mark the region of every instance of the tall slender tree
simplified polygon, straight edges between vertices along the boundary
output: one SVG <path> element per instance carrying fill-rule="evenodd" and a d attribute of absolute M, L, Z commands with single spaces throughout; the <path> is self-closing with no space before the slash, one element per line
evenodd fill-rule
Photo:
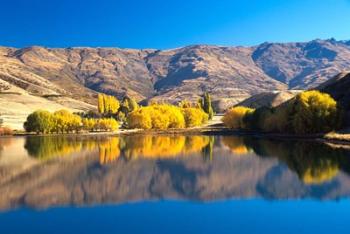
<path fill-rule="evenodd" d="M 105 109 L 104 106 L 105 108 L 104 99 L 104 95 L 99 93 L 98 96 L 98 112 L 102 114 L 105 113 Z"/>
<path fill-rule="evenodd" d="M 205 93 L 200 100 L 199 103 L 204 112 L 206 112 L 208 115 L 209 119 L 212 119 L 214 114 L 214 112 L 212 106 L 211 97 L 209 93 L 207 92 L 205 92 Z"/>

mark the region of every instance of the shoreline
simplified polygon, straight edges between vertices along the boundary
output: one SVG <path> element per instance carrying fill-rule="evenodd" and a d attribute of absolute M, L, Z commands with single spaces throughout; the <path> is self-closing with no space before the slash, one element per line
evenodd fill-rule
<path fill-rule="evenodd" d="M 4 136 L 0 136 L 0 138 L 18 137 L 25 136 L 97 136 L 101 135 L 108 136 L 117 136 L 140 135 L 148 134 L 153 135 L 175 135 L 179 134 L 194 135 L 196 134 L 211 135 L 238 136 L 249 136 L 259 138 L 263 138 L 275 140 L 306 140 L 317 141 L 326 143 L 330 143 L 340 145 L 350 145 L 350 134 L 333 133 L 323 134 L 302 135 L 271 133 L 253 132 L 236 130 L 228 129 L 224 127 L 220 126 L 202 126 L 204 127 L 199 127 L 184 129 L 151 130 L 135 129 L 123 129 L 113 132 L 91 132 L 75 133 L 53 134 L 36 134 L 20 133 L 16 133 L 12 135 Z"/>

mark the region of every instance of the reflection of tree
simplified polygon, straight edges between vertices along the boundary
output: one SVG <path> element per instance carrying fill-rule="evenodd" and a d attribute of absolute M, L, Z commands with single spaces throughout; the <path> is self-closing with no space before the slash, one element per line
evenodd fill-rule
<path fill-rule="evenodd" d="M 207 136 L 161 136 L 143 135 L 138 136 L 128 137 L 124 137 L 124 145 L 123 150 L 125 157 L 129 159 L 134 158 L 142 157 L 147 158 L 163 158 L 176 157 L 180 155 L 188 155 L 194 153 L 199 152 L 206 146 L 210 143 L 210 138 Z"/>
<path fill-rule="evenodd" d="M 213 149 L 215 141 L 215 140 L 214 136 L 209 136 L 209 142 L 202 150 L 202 154 L 204 159 L 207 160 L 211 161 L 213 158 Z"/>
<path fill-rule="evenodd" d="M 346 154 L 349 153 L 342 149 L 335 149 L 327 145 L 313 142 L 287 141 L 260 140 L 254 139 L 252 140 L 246 140 L 246 144 L 247 144 L 254 149 L 255 153 L 261 156 L 271 156 L 276 157 L 287 164 L 289 168 L 296 172 L 301 180 L 306 184 L 320 184 L 331 180 L 338 174 L 339 168 L 345 171 L 349 171 L 349 165 Z"/>
<path fill-rule="evenodd" d="M 61 137 L 54 137 L 47 136 L 43 137 L 26 137 L 25 147 L 29 154 L 34 157 L 45 160 L 51 158 L 55 156 L 62 156 L 70 154 L 74 152 L 79 152 L 82 147 L 82 142 L 78 141 L 74 138 L 68 138 L 63 136 Z"/>
<path fill-rule="evenodd" d="M 232 153 L 236 155 L 244 155 L 249 153 L 250 151 L 250 150 L 244 142 L 244 138 L 240 137 L 228 136 L 223 136 L 222 139 L 222 143 L 231 150 Z"/>
<path fill-rule="evenodd" d="M 9 138 L 5 137 L 1 139 L 0 142 L 0 154 L 4 149 L 4 148 L 11 145 L 13 141 L 13 138 Z"/>
<path fill-rule="evenodd" d="M 36 136 L 34 137 L 27 137 L 26 139 L 25 146 L 24 146 L 30 156 L 32 156 L 44 160 L 50 159 L 54 157 L 59 157 L 69 155 L 73 153 L 78 153 L 84 150 L 91 151 L 95 150 L 99 145 L 109 141 L 111 139 L 104 137 L 90 137 L 68 136 L 46 136 L 40 137 Z"/>
<path fill-rule="evenodd" d="M 188 155 L 200 152 L 202 152 L 212 158 L 213 137 L 205 136 L 163 136 L 142 135 L 138 136 L 129 136 L 121 138 L 117 137 L 88 137 L 84 138 L 76 137 L 58 136 L 30 137 L 26 138 L 25 147 L 30 155 L 42 160 L 46 160 L 55 157 L 65 156 L 85 150 L 90 151 L 98 149 L 100 163 L 105 164 L 116 160 L 121 155 L 121 151 L 123 152 L 123 156 L 128 159 L 145 158 L 170 158 L 182 155 Z"/>
<path fill-rule="evenodd" d="M 115 137 L 113 137 L 100 143 L 99 144 L 99 155 L 100 163 L 103 164 L 104 164 L 115 161 L 119 156 L 120 154 L 119 142 L 119 138 Z"/>

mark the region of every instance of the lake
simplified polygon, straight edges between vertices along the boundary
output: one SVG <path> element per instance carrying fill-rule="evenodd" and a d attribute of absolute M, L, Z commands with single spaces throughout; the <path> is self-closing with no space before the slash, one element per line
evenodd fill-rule
<path fill-rule="evenodd" d="M 49 136 L 13 137 L 0 139 L 0 233 L 216 233 L 348 233 L 348 221 L 350 213 L 350 150 L 329 144 L 310 141 L 274 140 L 233 136 L 173 135 L 95 136 L 80 136 Z"/>

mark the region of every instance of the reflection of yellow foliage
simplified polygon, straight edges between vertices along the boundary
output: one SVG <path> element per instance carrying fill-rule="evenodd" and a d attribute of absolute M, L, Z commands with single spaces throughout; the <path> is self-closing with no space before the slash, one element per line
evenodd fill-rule
<path fill-rule="evenodd" d="M 157 157 L 171 157 L 180 154 L 184 146 L 185 142 L 185 137 L 183 136 L 176 137 L 162 136 L 141 136 L 136 139 L 131 137 L 130 142 L 127 143 L 127 147 L 125 153 L 126 156 L 131 158 L 140 157 L 152 158 Z"/>
<path fill-rule="evenodd" d="M 333 165 L 328 166 L 330 167 L 322 168 L 308 168 L 305 172 L 302 177 L 303 182 L 306 184 L 321 184 L 328 181 L 332 180 L 338 173 L 339 170 L 337 166 Z"/>
<path fill-rule="evenodd" d="M 192 137 L 187 137 L 186 142 L 186 144 L 183 150 L 183 153 L 186 154 L 195 153 L 200 151 L 206 146 L 209 144 L 210 138 L 209 136 L 190 136 Z"/>
<path fill-rule="evenodd" d="M 128 124 L 130 128 L 153 129 L 181 128 L 185 127 L 185 122 L 184 117 L 179 107 L 174 106 L 170 105 L 163 104 L 161 105 L 153 105 L 145 107 L 142 107 L 131 112 L 128 117 Z"/>
<path fill-rule="evenodd" d="M 243 138 L 237 137 L 223 137 L 222 139 L 222 143 L 230 149 L 232 153 L 236 154 L 237 155 L 243 155 L 248 154 L 250 150 L 247 147 L 244 143 Z"/>
<path fill-rule="evenodd" d="M 79 152 L 83 150 L 83 141 L 75 138 L 57 137 L 27 137 L 25 147 L 27 149 L 29 154 L 40 159 L 45 160 L 58 156 L 62 157 L 63 156 L 69 155 L 73 153 Z"/>
<path fill-rule="evenodd" d="M 164 158 L 175 157 L 182 154 L 188 154 L 197 152 L 204 148 L 209 142 L 209 137 L 205 136 L 191 136 L 187 137 L 183 136 L 138 136 L 137 138 L 135 137 L 126 140 L 126 146 L 125 153 L 126 157 L 131 158 L 136 158 L 140 157 L 149 158 Z"/>
<path fill-rule="evenodd" d="M 106 141 L 100 143 L 99 146 L 99 156 L 100 162 L 101 164 L 105 164 L 111 162 L 112 162 L 117 159 L 120 155 L 119 142 L 119 138 L 115 137 L 111 138 Z"/>
<path fill-rule="evenodd" d="M 121 138 L 117 137 L 103 138 L 84 138 L 50 137 L 29 137 L 26 142 L 26 148 L 30 155 L 34 156 L 43 160 L 49 159 L 53 157 L 60 157 L 83 151 L 90 151 L 99 150 L 99 160 L 101 164 L 104 164 L 115 161 L 121 154 L 121 149 L 123 152 L 123 156 L 130 159 L 145 158 L 155 159 L 162 158 L 170 158 L 199 152 L 205 148 L 210 142 L 210 136 L 158 136 L 146 135 L 144 136 L 137 136 Z"/>

